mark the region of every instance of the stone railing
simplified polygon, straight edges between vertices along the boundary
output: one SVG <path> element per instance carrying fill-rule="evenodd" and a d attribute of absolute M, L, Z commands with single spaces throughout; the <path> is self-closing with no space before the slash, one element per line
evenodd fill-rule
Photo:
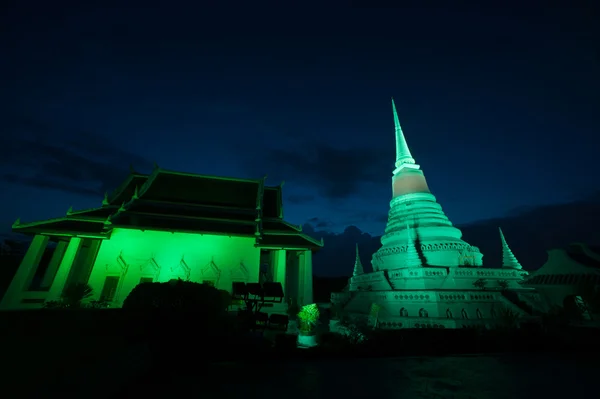
<path fill-rule="evenodd" d="M 457 277 L 485 278 L 512 279 L 521 279 L 523 272 L 515 270 L 511 270 L 490 268 L 460 268 L 451 268 L 450 275 Z"/>

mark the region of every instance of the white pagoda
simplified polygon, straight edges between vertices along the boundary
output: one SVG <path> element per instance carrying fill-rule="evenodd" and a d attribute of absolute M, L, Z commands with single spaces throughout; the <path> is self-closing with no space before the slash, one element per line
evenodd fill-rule
<path fill-rule="evenodd" d="M 500 230 L 503 259 L 502 267 L 482 268 L 482 255 L 477 247 L 473 246 L 461 239 L 462 234 L 447 217 L 429 189 L 423 172 L 412 156 L 401 128 L 395 105 L 392 99 L 396 144 L 396 160 L 392 178 L 392 195 L 387 226 L 381 239 L 382 247 L 373 255 L 372 262 L 373 273 L 362 273 L 362 267 L 356 267 L 345 292 L 332 294 L 332 302 L 342 306 L 351 317 L 368 316 L 374 303 L 379 306 L 378 325 L 383 328 L 459 328 L 475 325 L 490 326 L 496 323 L 495 319 L 508 310 L 525 319 L 544 309 L 536 290 L 524 288 L 520 285 L 526 274 L 510 249 Z"/>

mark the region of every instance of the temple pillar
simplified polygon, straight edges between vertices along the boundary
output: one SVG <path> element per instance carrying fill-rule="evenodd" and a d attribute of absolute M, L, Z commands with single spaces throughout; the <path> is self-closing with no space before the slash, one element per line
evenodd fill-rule
<path fill-rule="evenodd" d="M 43 277 L 40 287 L 41 289 L 45 289 L 50 287 L 55 276 L 59 266 L 67 247 L 68 243 L 67 241 L 59 241 L 56 247 Z"/>
<path fill-rule="evenodd" d="M 274 271 L 273 282 L 281 283 L 285 295 L 286 293 L 286 271 L 287 267 L 286 262 L 286 250 L 274 250 L 274 256 L 273 261 L 275 265 Z"/>
<path fill-rule="evenodd" d="M 58 300 L 60 299 L 72 266 L 77 256 L 77 254 L 82 243 L 82 239 L 78 237 L 72 237 L 69 242 L 59 266 L 49 291 L 47 301 Z"/>
<path fill-rule="evenodd" d="M 69 275 L 65 284 L 66 286 L 78 283 L 87 283 L 96 258 L 101 240 L 93 239 L 84 239 L 81 245 L 71 268 Z"/>
<path fill-rule="evenodd" d="M 304 255 L 304 267 L 300 270 L 304 273 L 303 280 L 303 289 L 304 303 L 309 304 L 313 303 L 313 278 L 312 255 L 312 250 L 307 250 L 303 251 Z"/>
<path fill-rule="evenodd" d="M 28 290 L 35 274 L 40 261 L 43 255 L 49 240 L 49 236 L 39 235 L 35 235 L 10 284 L 5 293 L 0 304 L 0 309 L 14 309 L 18 308 L 21 301 L 22 293 Z"/>
<path fill-rule="evenodd" d="M 300 306 L 311 304 L 313 300 L 312 261 L 312 253 L 310 250 L 307 250 L 299 252 L 298 273 L 298 302 Z"/>

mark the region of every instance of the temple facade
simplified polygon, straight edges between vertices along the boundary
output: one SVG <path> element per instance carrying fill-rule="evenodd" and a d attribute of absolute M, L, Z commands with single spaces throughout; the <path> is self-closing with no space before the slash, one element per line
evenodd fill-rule
<path fill-rule="evenodd" d="M 48 220 L 24 223 L 17 219 L 12 231 L 33 236 L 31 243 L 0 303 L 1 310 L 39 308 L 46 302 L 60 299 L 66 287 L 76 283 L 88 283 L 93 290 L 93 299 L 106 301 L 112 307 L 119 307 L 134 287 L 143 282 L 163 282 L 178 279 L 209 284 L 231 292 L 233 282 L 254 282 L 271 281 L 282 283 L 286 300 L 266 312 L 285 312 L 287 302 L 294 299 L 299 305 L 312 303 L 312 253 L 324 245 L 303 234 L 300 228 L 283 220 L 282 185 L 271 187 L 265 185 L 265 179 L 236 179 L 168 171 L 156 166 L 149 176 L 132 171 L 126 180 L 96 208 L 83 210 L 69 209 L 64 216 Z"/>
<path fill-rule="evenodd" d="M 380 328 L 458 328 L 476 325 L 488 326 L 496 323 L 501 315 L 511 314 L 520 319 L 531 317 L 544 309 L 538 293 L 533 288 L 525 288 L 520 284 L 527 275 L 512 252 L 501 230 L 498 238 L 503 252 L 503 265 L 496 268 L 483 268 L 483 257 L 478 248 L 462 240 L 462 232 L 452 224 L 431 192 L 423 172 L 412 156 L 401 127 L 395 105 L 392 99 L 396 144 L 396 161 L 392 176 L 392 195 L 387 225 L 381 240 L 382 246 L 373 256 L 371 261 L 373 272 L 364 273 L 358 250 L 353 274 L 345 291 L 332 294 L 332 302 L 343 308 L 346 313 L 354 317 L 369 316 L 374 306 L 378 310 L 377 321 Z"/>

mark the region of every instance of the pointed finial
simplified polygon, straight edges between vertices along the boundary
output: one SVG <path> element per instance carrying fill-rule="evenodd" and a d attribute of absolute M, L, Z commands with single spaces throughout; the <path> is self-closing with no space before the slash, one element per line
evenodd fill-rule
<path fill-rule="evenodd" d="M 502 230 L 500 226 L 498 229 L 499 229 L 500 239 L 501 237 L 501 242 L 503 246 L 507 246 L 508 245 Z"/>
<path fill-rule="evenodd" d="M 108 197 L 108 192 L 105 192 L 104 197 L 102 202 L 102 206 L 106 206 L 110 204 Z"/>
<path fill-rule="evenodd" d="M 126 210 L 125 202 L 123 202 L 118 210 L 118 212 L 122 212 Z"/>
<path fill-rule="evenodd" d="M 499 231 L 501 240 L 502 248 L 502 267 L 505 268 L 522 269 L 522 266 L 517 259 L 508 245 L 502 230 L 499 226 Z"/>
<path fill-rule="evenodd" d="M 324 239 L 325 238 L 321 237 L 320 242 L 321 246 L 324 246 Z"/>
<path fill-rule="evenodd" d="M 73 208 L 74 207 L 70 206 L 66 213 L 68 215 L 72 214 L 73 212 Z"/>
<path fill-rule="evenodd" d="M 20 225 L 21 223 L 20 218 L 17 218 L 13 224 L 12 227 L 16 227 Z"/>
<path fill-rule="evenodd" d="M 405 164 L 415 164 L 415 161 L 412 155 L 408 146 L 401 127 L 396 108 L 394 100 L 392 99 L 393 114 L 395 127 L 396 151 L 396 167 L 399 168 Z"/>
<path fill-rule="evenodd" d="M 153 163 L 153 167 L 155 170 L 159 169 L 159 167 L 157 163 L 155 162 Z"/>
<path fill-rule="evenodd" d="M 102 223 L 105 225 L 110 225 L 112 224 L 111 217 L 112 216 L 108 216 L 104 222 Z"/>
<path fill-rule="evenodd" d="M 353 272 L 353 276 L 356 276 L 364 274 L 364 269 L 362 263 L 360 259 L 358 244 L 357 242 L 356 244 L 356 252 L 354 268 Z"/>
<path fill-rule="evenodd" d="M 132 199 L 138 199 L 139 197 L 139 192 L 138 187 L 136 184 L 134 191 L 133 196 L 132 194 Z"/>
<path fill-rule="evenodd" d="M 280 186 L 281 189 L 284 185 L 285 183 L 285 180 L 282 180 L 279 186 Z"/>

